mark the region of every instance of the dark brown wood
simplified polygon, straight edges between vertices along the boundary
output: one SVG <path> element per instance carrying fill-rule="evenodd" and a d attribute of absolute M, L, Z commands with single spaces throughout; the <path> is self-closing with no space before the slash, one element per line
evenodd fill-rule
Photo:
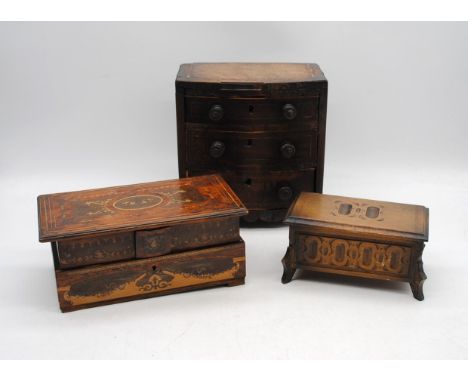
<path fill-rule="evenodd" d="M 282 260 L 284 271 L 282 278 L 282 283 L 288 283 L 293 277 L 297 268 L 320 272 L 333 273 L 358 277 L 409 282 L 415 299 L 424 300 L 422 286 L 426 276 L 423 269 L 422 256 L 424 242 L 428 240 L 428 209 L 422 206 L 411 205 L 312 193 L 302 193 L 288 211 L 285 221 L 290 227 L 289 244 L 286 254 Z"/>
<path fill-rule="evenodd" d="M 249 215 L 244 217 L 244 221 L 278 222 L 282 220 L 291 202 L 300 191 L 322 192 L 324 159 L 327 94 L 327 81 L 317 64 L 259 63 L 199 63 L 181 65 L 176 81 L 179 176 L 184 177 L 217 172 L 224 177 L 249 209 Z M 254 186 L 246 188 L 250 181 L 255 180 Z M 295 184 L 289 184 L 289 179 L 295 179 Z"/>
<path fill-rule="evenodd" d="M 193 169 L 210 169 L 222 172 L 231 169 L 243 168 L 243 172 L 248 173 L 247 170 L 256 171 L 260 169 L 285 170 L 292 172 L 296 170 L 314 168 L 317 164 L 317 157 L 316 144 L 318 136 L 316 130 L 305 132 L 291 132 L 287 133 L 279 132 L 270 133 L 268 132 L 260 134 L 251 132 L 246 133 L 240 132 L 229 132 L 206 129 L 190 129 L 186 135 L 191 143 L 187 149 L 187 163 Z"/>
<path fill-rule="evenodd" d="M 132 299 L 220 285 L 238 286 L 244 282 L 245 272 L 245 246 L 239 234 L 239 218 L 248 212 L 224 180 L 216 174 L 185 179 L 38 196 L 39 233 L 40 241 L 51 241 L 55 267 L 60 306 L 63 311 L 67 311 Z"/>

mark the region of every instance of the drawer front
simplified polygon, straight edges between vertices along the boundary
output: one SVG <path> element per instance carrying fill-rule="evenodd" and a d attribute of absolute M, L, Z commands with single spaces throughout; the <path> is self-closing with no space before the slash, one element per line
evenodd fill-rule
<path fill-rule="evenodd" d="M 248 209 L 252 210 L 259 209 L 281 209 L 288 208 L 293 200 L 303 191 L 314 191 L 315 177 L 315 169 L 310 169 L 299 171 L 265 171 L 261 173 L 255 172 L 237 172 L 228 170 L 220 173 Z M 193 171 L 189 171 L 189 176 L 199 175 L 206 172 L 203 170 L 197 170 Z"/>
<path fill-rule="evenodd" d="M 411 262 L 411 248 L 406 246 L 382 244 L 370 242 L 310 235 L 300 233 L 296 233 L 294 239 L 296 256 L 298 264 L 316 268 L 334 269 L 358 273 L 370 273 L 379 275 L 406 278 L 408 275 Z"/>
<path fill-rule="evenodd" d="M 136 258 L 143 258 L 159 256 L 190 249 L 199 248 L 227 243 L 237 242 L 240 240 L 239 229 L 239 218 L 232 218 L 216 219 L 206 222 L 185 224 L 176 226 L 144 231 L 136 231 Z"/>
<path fill-rule="evenodd" d="M 318 117 L 319 96 L 304 98 L 267 99 L 243 98 L 227 98 L 205 97 L 185 97 L 185 121 L 190 123 L 219 124 L 217 125 L 230 124 L 242 124 L 277 123 L 295 124 L 307 122 L 317 121 Z"/>
<path fill-rule="evenodd" d="M 172 291 L 176 292 L 195 286 L 203 287 L 230 280 L 241 279 L 245 278 L 245 251 L 244 242 L 235 244 L 183 253 L 182 254 L 152 258 L 84 268 L 84 269 L 64 271 L 56 271 L 59 302 L 62 310 L 67 311 L 95 304 L 113 302 L 123 299 L 139 298 L 151 295 L 166 294 Z"/>
<path fill-rule="evenodd" d="M 57 246 L 58 250 L 58 255 L 59 267 L 63 269 L 68 268 L 80 267 L 85 265 L 105 263 L 128 259 L 135 258 L 135 247 L 134 232 L 124 233 L 105 235 L 101 235 L 92 237 L 59 241 Z"/>
<path fill-rule="evenodd" d="M 277 168 L 286 169 L 308 168 L 316 166 L 317 158 L 317 134 L 315 129 L 307 132 L 277 133 L 265 133 L 261 134 L 249 133 L 221 132 L 217 131 L 192 129 L 188 131 L 188 163 L 192 166 L 205 166 L 215 169 L 222 169 L 227 166 L 231 167 L 258 165 L 272 165 Z"/>

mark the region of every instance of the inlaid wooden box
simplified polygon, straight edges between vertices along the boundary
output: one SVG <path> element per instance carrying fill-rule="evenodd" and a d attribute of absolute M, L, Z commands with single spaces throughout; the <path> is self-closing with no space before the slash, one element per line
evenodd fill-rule
<path fill-rule="evenodd" d="M 291 280 L 297 268 L 319 272 L 323 272 L 368 278 L 409 282 L 414 296 L 417 300 L 424 300 L 423 283 L 426 278 L 423 268 L 422 255 L 425 243 L 428 239 L 429 210 L 422 206 L 402 204 L 311 193 L 302 193 L 288 211 L 285 221 L 290 227 L 288 251 L 282 261 L 284 268 L 282 282 L 287 283 Z"/>
<path fill-rule="evenodd" d="M 40 242 L 51 242 L 60 308 L 64 312 L 93 306 L 190 290 L 219 285 L 237 285 L 245 283 L 245 247 L 239 233 L 239 218 L 248 212 L 224 180 L 218 174 L 184 179 L 38 196 L 39 238 Z"/>
<path fill-rule="evenodd" d="M 249 210 L 249 214 L 242 218 L 247 221 L 281 222 L 290 204 L 301 191 L 321 192 L 323 180 L 327 97 L 327 80 L 317 64 L 294 63 L 196 63 L 181 65 L 176 81 L 176 94 L 179 173 L 180 178 L 220 172 Z"/>

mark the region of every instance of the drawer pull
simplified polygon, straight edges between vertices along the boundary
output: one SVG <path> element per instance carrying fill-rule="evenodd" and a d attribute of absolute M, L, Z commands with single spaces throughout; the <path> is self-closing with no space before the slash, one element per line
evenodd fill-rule
<path fill-rule="evenodd" d="M 287 201 L 291 199 L 293 195 L 293 191 L 291 187 L 287 186 L 282 186 L 278 191 L 278 198 L 283 201 Z"/>
<path fill-rule="evenodd" d="M 293 120 L 297 115 L 297 111 L 295 107 L 291 104 L 285 104 L 283 107 L 283 114 L 285 118 L 289 120 Z"/>
<path fill-rule="evenodd" d="M 220 121 L 223 117 L 224 113 L 223 107 L 220 105 L 214 105 L 210 108 L 209 113 L 209 117 L 212 121 L 216 122 Z"/>
<path fill-rule="evenodd" d="M 295 154 L 296 150 L 294 145 L 292 143 L 286 142 L 281 145 L 281 154 L 283 157 L 284 158 L 288 159 L 292 158 Z"/>
<path fill-rule="evenodd" d="M 225 145 L 223 142 L 219 141 L 214 141 L 210 146 L 209 153 L 212 158 L 218 158 L 222 157 L 225 151 Z"/>

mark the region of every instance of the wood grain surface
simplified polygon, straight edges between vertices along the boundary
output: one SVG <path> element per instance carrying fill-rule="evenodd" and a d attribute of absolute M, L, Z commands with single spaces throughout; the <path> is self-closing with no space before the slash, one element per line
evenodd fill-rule
<path fill-rule="evenodd" d="M 181 65 L 177 78 L 178 81 L 197 82 L 225 82 L 230 83 L 234 82 L 249 83 L 273 83 L 302 82 L 318 80 L 324 80 L 323 74 L 317 64 L 299 63 L 194 63 Z"/>
<path fill-rule="evenodd" d="M 353 231 L 366 232 L 382 235 L 411 238 L 428 241 L 428 222 L 429 210 L 423 206 L 380 201 L 322 194 L 307 192 L 303 192 L 289 210 L 285 223 L 290 224 L 302 224 L 310 226 L 319 226 L 339 229 L 345 227 Z"/>

